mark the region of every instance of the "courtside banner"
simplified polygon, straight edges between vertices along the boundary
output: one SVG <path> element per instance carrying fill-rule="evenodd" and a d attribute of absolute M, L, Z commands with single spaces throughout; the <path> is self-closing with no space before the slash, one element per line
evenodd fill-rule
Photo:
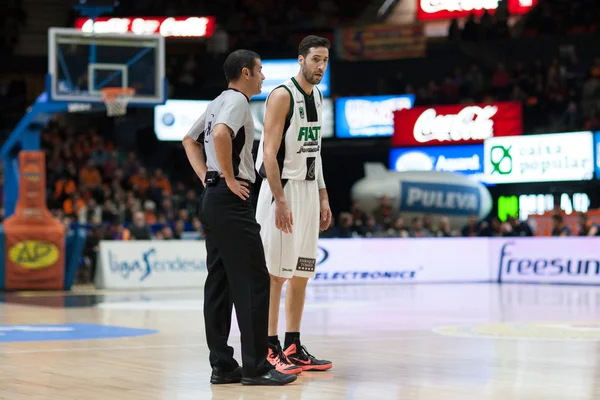
<path fill-rule="evenodd" d="M 488 104 L 454 105 L 444 106 L 418 107 L 394 111 L 394 132 L 392 138 L 392 145 L 396 147 L 442 145 L 463 144 L 482 144 L 484 140 L 492 137 L 521 135 L 523 131 L 522 108 L 521 103 L 511 102 L 500 102 Z"/>
<path fill-rule="evenodd" d="M 504 283 L 583 284 L 589 284 L 600 285 L 600 239 L 596 237 L 536 237 L 532 238 L 516 238 L 490 239 L 491 264 L 497 273 L 497 281 Z"/>
<path fill-rule="evenodd" d="M 319 239 L 319 253 L 317 258 L 316 275 L 310 284 L 326 284 L 335 285 L 381 283 L 391 284 L 406 283 L 458 282 L 489 282 L 496 279 L 489 263 L 489 249 L 488 240 L 484 238 L 468 238 L 428 239 L 424 238 L 408 239 L 368 238 L 370 239 Z"/>
<path fill-rule="evenodd" d="M 202 288 L 207 275 L 206 264 L 206 253 L 204 241 L 158 241 L 101 241 L 95 282 L 97 288 L 110 289 L 179 288 Z"/>

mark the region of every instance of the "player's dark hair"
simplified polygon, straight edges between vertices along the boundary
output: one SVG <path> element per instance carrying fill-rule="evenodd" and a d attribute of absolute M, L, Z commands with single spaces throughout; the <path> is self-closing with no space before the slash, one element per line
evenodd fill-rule
<path fill-rule="evenodd" d="M 323 37 L 313 35 L 309 35 L 304 38 L 300 43 L 298 49 L 298 55 L 306 57 L 310 51 L 311 48 L 325 47 L 329 50 L 331 45 L 329 40 Z"/>
<path fill-rule="evenodd" d="M 243 68 L 249 68 L 251 76 L 255 75 L 253 69 L 255 65 L 256 59 L 260 59 L 260 56 L 255 52 L 249 50 L 241 49 L 229 54 L 224 63 L 223 68 L 228 83 L 238 80 L 241 76 Z"/>
<path fill-rule="evenodd" d="M 553 214 L 551 217 L 552 219 L 558 223 L 562 223 L 563 222 L 563 218 L 562 215 L 558 214 Z"/>

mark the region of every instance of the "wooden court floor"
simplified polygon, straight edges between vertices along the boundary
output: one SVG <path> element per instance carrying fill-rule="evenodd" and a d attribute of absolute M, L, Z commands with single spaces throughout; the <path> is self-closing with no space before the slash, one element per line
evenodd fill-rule
<path fill-rule="evenodd" d="M 210 372 L 204 338 L 201 290 L 181 290 L 134 292 L 101 292 L 81 288 L 65 296 L 59 293 L 2 294 L 0 305 L 0 399 L 13 400 L 55 399 L 60 400 L 115 400 L 284 399 L 288 400 L 373 399 L 464 400 L 494 399 L 587 400 L 600 399 L 600 289 L 593 287 L 467 284 L 461 285 L 423 285 L 311 287 L 308 294 L 301 339 L 312 354 L 333 360 L 334 368 L 326 372 L 304 372 L 294 384 L 284 387 L 246 387 L 239 384 L 212 386 L 208 383 Z M 239 332 L 234 325 L 231 341 L 239 358 Z M 137 336 L 122 337 L 115 330 L 136 329 Z M 89 332 L 78 331 L 72 324 L 87 324 Z M 91 338 L 87 336 L 110 336 L 111 332 L 117 337 Z"/>

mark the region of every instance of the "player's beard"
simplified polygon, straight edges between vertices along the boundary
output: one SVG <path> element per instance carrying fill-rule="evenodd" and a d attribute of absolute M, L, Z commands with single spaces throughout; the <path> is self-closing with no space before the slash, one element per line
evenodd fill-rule
<path fill-rule="evenodd" d="M 320 78 L 316 77 L 314 73 L 310 73 L 310 72 L 306 66 L 305 62 L 302 68 L 302 73 L 306 81 L 314 85 L 316 85 L 320 82 Z"/>

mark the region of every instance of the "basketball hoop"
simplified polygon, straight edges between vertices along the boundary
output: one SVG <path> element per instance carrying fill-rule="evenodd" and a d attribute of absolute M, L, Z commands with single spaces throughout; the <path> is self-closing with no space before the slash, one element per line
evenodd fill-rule
<path fill-rule="evenodd" d="M 108 88 L 101 89 L 104 104 L 106 105 L 107 113 L 108 116 L 124 116 L 127 112 L 127 108 L 128 102 L 132 99 L 135 94 L 135 89 L 131 88 L 110 87 Z"/>

